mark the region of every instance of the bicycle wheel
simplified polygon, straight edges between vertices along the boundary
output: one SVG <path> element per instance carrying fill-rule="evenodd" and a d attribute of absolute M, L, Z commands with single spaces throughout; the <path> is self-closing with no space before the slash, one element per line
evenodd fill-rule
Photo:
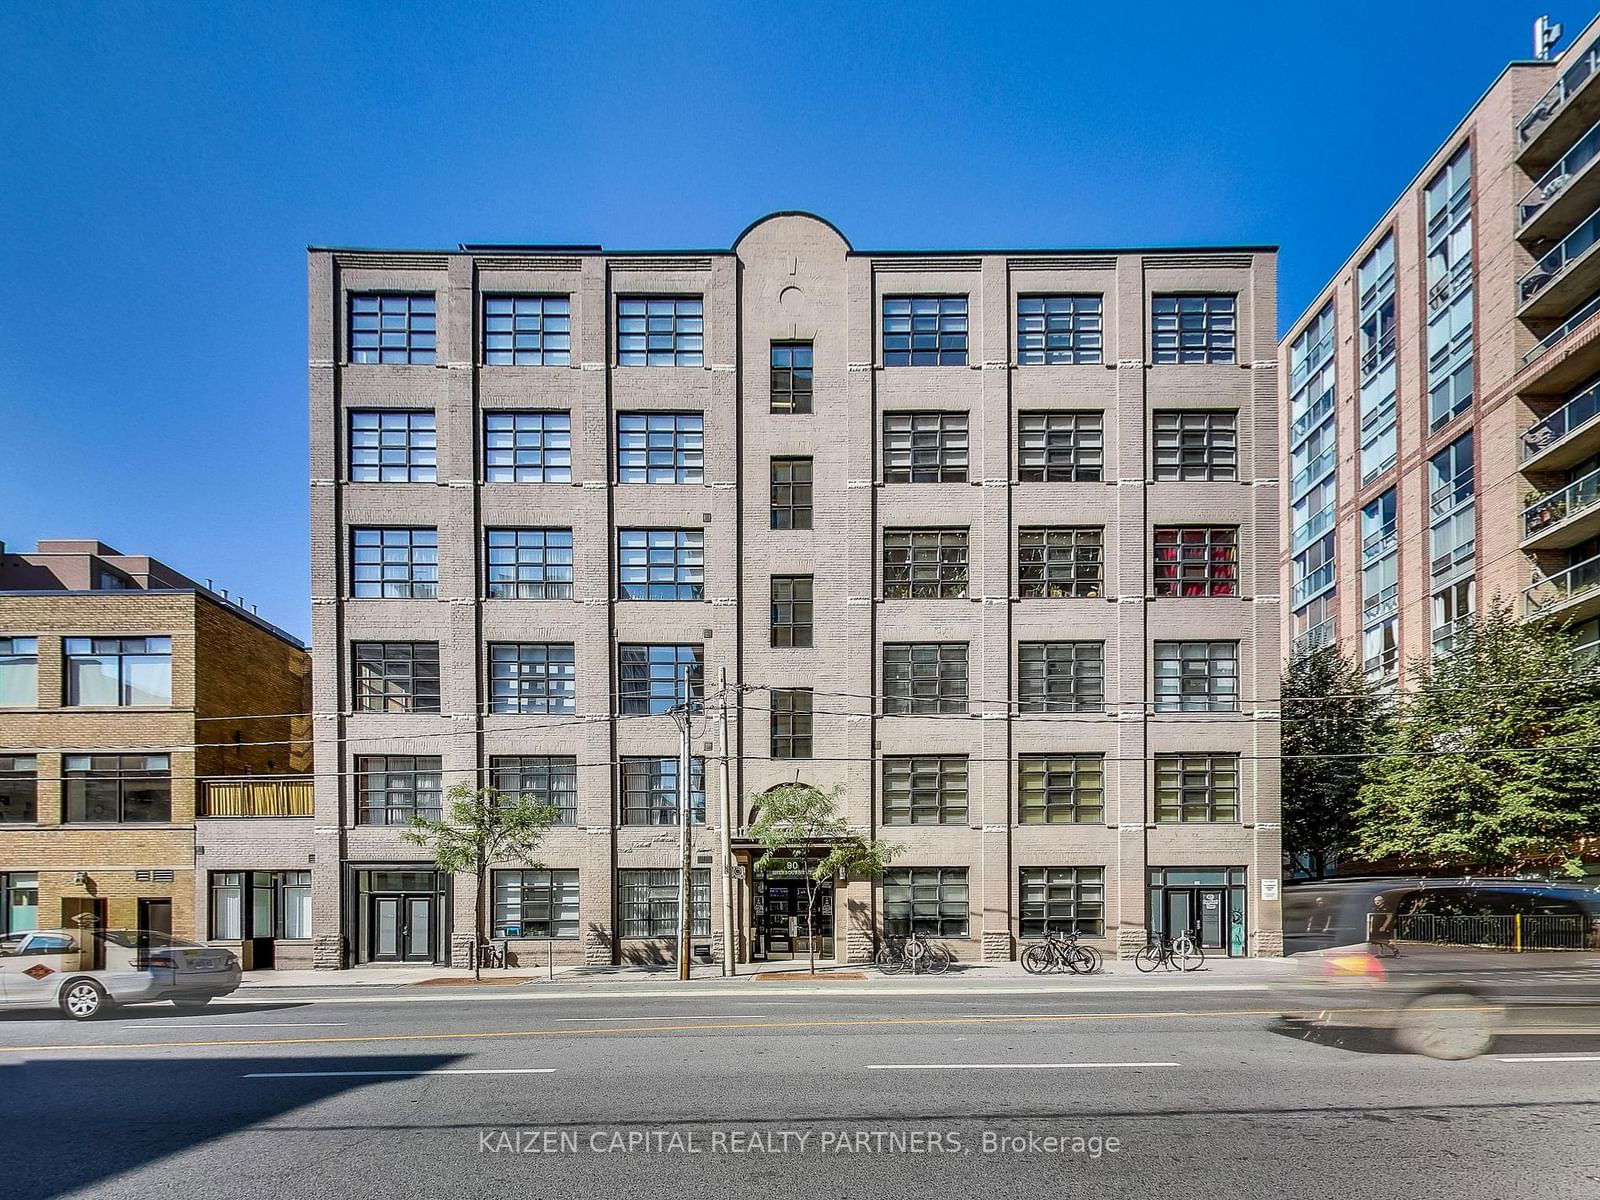
<path fill-rule="evenodd" d="M 1091 972 L 1093 968 L 1093 962 L 1086 949 L 1073 943 L 1068 943 L 1061 948 L 1060 957 L 1063 961 L 1066 968 L 1074 974 L 1086 974 Z"/>
<path fill-rule="evenodd" d="M 1142 973 L 1149 973 L 1154 971 L 1162 964 L 1164 956 L 1159 948 L 1148 945 L 1139 950 L 1134 959 L 1136 968 Z"/>
<path fill-rule="evenodd" d="M 1029 974 L 1041 974 L 1049 972 L 1052 966 L 1052 960 L 1048 948 L 1041 944 L 1032 944 L 1025 948 L 1020 959 L 1023 969 Z"/>
<path fill-rule="evenodd" d="M 924 959 L 924 969 L 933 974 L 944 974 L 949 968 L 952 962 L 952 956 L 946 948 L 936 943 L 929 943 Z"/>
<path fill-rule="evenodd" d="M 1103 957 L 1099 951 L 1092 946 L 1085 945 L 1080 948 L 1089 956 L 1089 967 L 1085 973 L 1092 974 L 1100 971 L 1103 964 Z"/>
<path fill-rule="evenodd" d="M 875 964 L 882 973 L 890 975 L 898 974 L 905 967 L 905 959 L 890 946 L 884 946 L 877 951 L 875 958 Z"/>
<path fill-rule="evenodd" d="M 1204 958 L 1203 952 L 1196 941 L 1191 935 L 1186 934 L 1173 942 L 1170 964 L 1173 969 L 1184 972 L 1196 970 L 1203 964 Z"/>

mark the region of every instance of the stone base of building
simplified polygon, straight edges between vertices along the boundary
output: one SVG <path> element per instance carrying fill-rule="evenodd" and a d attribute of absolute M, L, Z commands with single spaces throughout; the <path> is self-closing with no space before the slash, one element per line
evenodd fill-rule
<path fill-rule="evenodd" d="M 340 935 L 320 935 L 313 938 L 312 955 L 312 968 L 319 970 L 340 970 L 346 967 L 344 938 Z"/>
<path fill-rule="evenodd" d="M 851 927 L 846 934 L 844 948 L 845 952 L 844 961 L 848 963 L 861 964 L 872 962 L 876 951 L 873 935 L 870 929 Z"/>
<path fill-rule="evenodd" d="M 608 930 L 591 926 L 584 936 L 584 965 L 611 965 L 614 961 L 614 948 L 613 941 Z"/>
<path fill-rule="evenodd" d="M 1142 927 L 1133 928 L 1123 927 L 1118 930 L 1116 950 L 1118 959 L 1131 959 L 1148 944 L 1148 931 Z"/>
<path fill-rule="evenodd" d="M 1009 962 L 1013 955 L 1012 935 L 1009 929 L 1002 930 L 984 930 L 982 937 L 982 957 L 984 962 Z"/>
<path fill-rule="evenodd" d="M 453 934 L 451 940 L 449 965 L 456 968 L 469 968 L 473 967 L 475 938 L 470 934 Z"/>
<path fill-rule="evenodd" d="M 1284 952 L 1283 937 L 1281 930 L 1263 930 L 1256 932 L 1252 954 L 1256 957 L 1282 957 Z"/>

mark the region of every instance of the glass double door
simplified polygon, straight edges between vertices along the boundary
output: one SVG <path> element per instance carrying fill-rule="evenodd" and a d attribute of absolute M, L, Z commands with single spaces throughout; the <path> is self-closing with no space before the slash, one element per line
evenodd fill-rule
<path fill-rule="evenodd" d="M 807 956 L 810 931 L 807 920 L 806 886 L 800 879 L 760 879 L 756 897 L 758 929 L 765 958 L 770 959 L 789 959 Z M 831 880 L 819 884 L 815 904 L 815 916 L 817 952 L 820 957 L 833 957 L 833 894 Z"/>
<path fill-rule="evenodd" d="M 368 898 L 371 909 L 369 925 L 370 935 L 369 960 L 376 962 L 433 962 L 435 957 L 435 897 L 430 894 L 401 894 L 397 895 L 373 895 Z"/>
<path fill-rule="evenodd" d="M 1164 927 L 1173 936 L 1187 929 L 1205 950 L 1227 951 L 1230 947 L 1228 932 L 1232 923 L 1229 891 L 1224 888 L 1202 888 L 1168 889 L 1165 896 L 1166 909 Z"/>

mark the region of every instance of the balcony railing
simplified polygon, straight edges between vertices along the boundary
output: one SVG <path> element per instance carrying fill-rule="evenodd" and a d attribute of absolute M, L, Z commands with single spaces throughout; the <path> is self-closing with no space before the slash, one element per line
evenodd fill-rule
<path fill-rule="evenodd" d="M 1397 546 L 1397 524 L 1392 522 L 1372 532 L 1364 538 L 1362 546 L 1363 561 L 1368 561 L 1385 553 Z"/>
<path fill-rule="evenodd" d="M 1560 326 L 1542 340 L 1523 357 L 1522 366 L 1526 368 L 1567 338 L 1581 325 L 1600 312 L 1600 294 L 1593 299 L 1587 302 L 1565 319 Z"/>
<path fill-rule="evenodd" d="M 1474 470 L 1470 467 L 1437 487 L 1430 493 L 1430 503 L 1431 519 L 1437 519 L 1447 515 L 1474 499 Z"/>
<path fill-rule="evenodd" d="M 313 815 L 313 785 L 310 779 L 238 779 L 204 780 L 201 792 L 201 817 L 309 817 Z"/>
<path fill-rule="evenodd" d="M 1600 468 L 1559 490 L 1536 501 L 1524 510 L 1524 537 L 1530 537 L 1542 530 L 1553 526 L 1593 506 L 1600 498 Z"/>
<path fill-rule="evenodd" d="M 1388 585 L 1376 594 L 1365 598 L 1363 604 L 1363 623 L 1369 625 L 1389 616 L 1398 610 L 1398 583 Z"/>
<path fill-rule="evenodd" d="M 1542 209 L 1561 194 L 1573 178 L 1589 164 L 1600 152 L 1600 123 L 1597 123 L 1555 164 L 1548 170 L 1520 200 L 1518 206 L 1519 227 L 1527 225 Z"/>
<path fill-rule="evenodd" d="M 1376 343 L 1367 347 L 1361 354 L 1361 370 L 1364 381 L 1368 376 L 1376 373 L 1379 368 L 1386 365 L 1393 356 L 1396 342 L 1395 330 L 1391 327 Z"/>
<path fill-rule="evenodd" d="M 1333 351 L 1333 329 L 1328 331 L 1314 346 L 1310 347 L 1298 365 L 1292 366 L 1289 383 L 1291 392 L 1298 390 L 1311 374 L 1323 366 Z"/>
<path fill-rule="evenodd" d="M 1291 646 L 1290 657 L 1298 657 L 1332 642 L 1336 623 L 1334 619 L 1329 618 L 1295 638 Z"/>
<path fill-rule="evenodd" d="M 1334 563 L 1330 562 L 1315 569 L 1292 586 L 1292 606 L 1296 608 L 1334 583 Z"/>
<path fill-rule="evenodd" d="M 1530 427 L 1522 437 L 1522 457 L 1524 461 L 1536 456 L 1571 433 L 1587 425 L 1600 415 L 1600 379 Z"/>
<path fill-rule="evenodd" d="M 1558 244 L 1536 262 L 1518 281 L 1519 302 L 1526 304 L 1561 276 L 1573 262 L 1593 247 L 1600 238 L 1600 210 L 1596 210 L 1562 239 Z"/>
<path fill-rule="evenodd" d="M 1600 62 L 1600 40 L 1596 40 L 1532 107 L 1518 125 L 1518 144 L 1525 146 L 1564 106 L 1595 71 Z"/>
<path fill-rule="evenodd" d="M 1329 504 L 1311 516 L 1309 520 L 1293 530 L 1291 542 L 1291 553 L 1298 553 L 1333 527 L 1336 512 L 1335 505 Z"/>
<path fill-rule="evenodd" d="M 1305 468 L 1295 475 L 1291 481 L 1291 495 L 1300 495 L 1313 483 L 1319 480 L 1333 468 L 1336 456 L 1336 447 L 1329 447 L 1310 461 Z"/>
<path fill-rule="evenodd" d="M 1289 442 L 1291 446 L 1296 445 L 1327 417 L 1333 409 L 1335 401 L 1335 391 L 1331 386 L 1316 398 L 1291 424 Z"/>
<path fill-rule="evenodd" d="M 1524 615 L 1532 616 L 1568 603 L 1600 587 L 1600 554 L 1573 565 L 1559 573 L 1531 585 L 1524 592 Z"/>

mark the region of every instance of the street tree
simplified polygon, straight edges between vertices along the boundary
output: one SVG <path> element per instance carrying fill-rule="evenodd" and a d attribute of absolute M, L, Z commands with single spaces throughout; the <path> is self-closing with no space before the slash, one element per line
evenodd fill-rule
<path fill-rule="evenodd" d="M 1315 875 L 1322 878 L 1328 861 L 1353 849 L 1358 798 L 1364 779 L 1362 754 L 1370 750 L 1385 727 L 1390 708 L 1388 698 L 1368 680 L 1359 663 L 1343 655 L 1335 643 L 1317 648 L 1290 661 L 1282 679 L 1282 829 L 1284 850 L 1295 860 L 1307 861 Z"/>
<path fill-rule="evenodd" d="M 1356 814 L 1360 848 L 1369 858 L 1395 858 L 1408 867 L 1502 871 L 1559 866 L 1570 874 L 1582 874 L 1579 843 L 1600 828 L 1600 673 L 1562 630 L 1546 622 L 1523 623 L 1498 601 L 1464 628 L 1452 653 L 1412 665 L 1416 687 L 1404 697 L 1392 728 L 1379 739 Z"/>
<path fill-rule="evenodd" d="M 402 835 L 405 841 L 429 849 L 439 869 L 448 873 L 471 872 L 475 875 L 473 915 L 475 942 L 473 961 L 475 978 L 481 978 L 482 946 L 489 940 L 485 922 L 485 897 L 491 863 L 510 862 L 537 869 L 537 854 L 546 831 L 559 820 L 559 810 L 553 805 L 537 802 L 529 796 L 507 796 L 491 786 L 475 789 L 465 784 L 456 784 L 447 791 L 444 818 L 441 822 L 416 816 Z"/>
<path fill-rule="evenodd" d="M 748 833 L 764 850 L 754 863 L 756 870 L 800 876 L 805 886 L 810 974 L 816 974 L 815 906 L 824 882 L 842 874 L 871 878 L 878 876 L 905 847 L 875 840 L 850 827 L 838 812 L 843 794 L 842 784 L 825 792 L 811 785 L 797 782 L 775 786 L 756 799 L 756 818 Z"/>

